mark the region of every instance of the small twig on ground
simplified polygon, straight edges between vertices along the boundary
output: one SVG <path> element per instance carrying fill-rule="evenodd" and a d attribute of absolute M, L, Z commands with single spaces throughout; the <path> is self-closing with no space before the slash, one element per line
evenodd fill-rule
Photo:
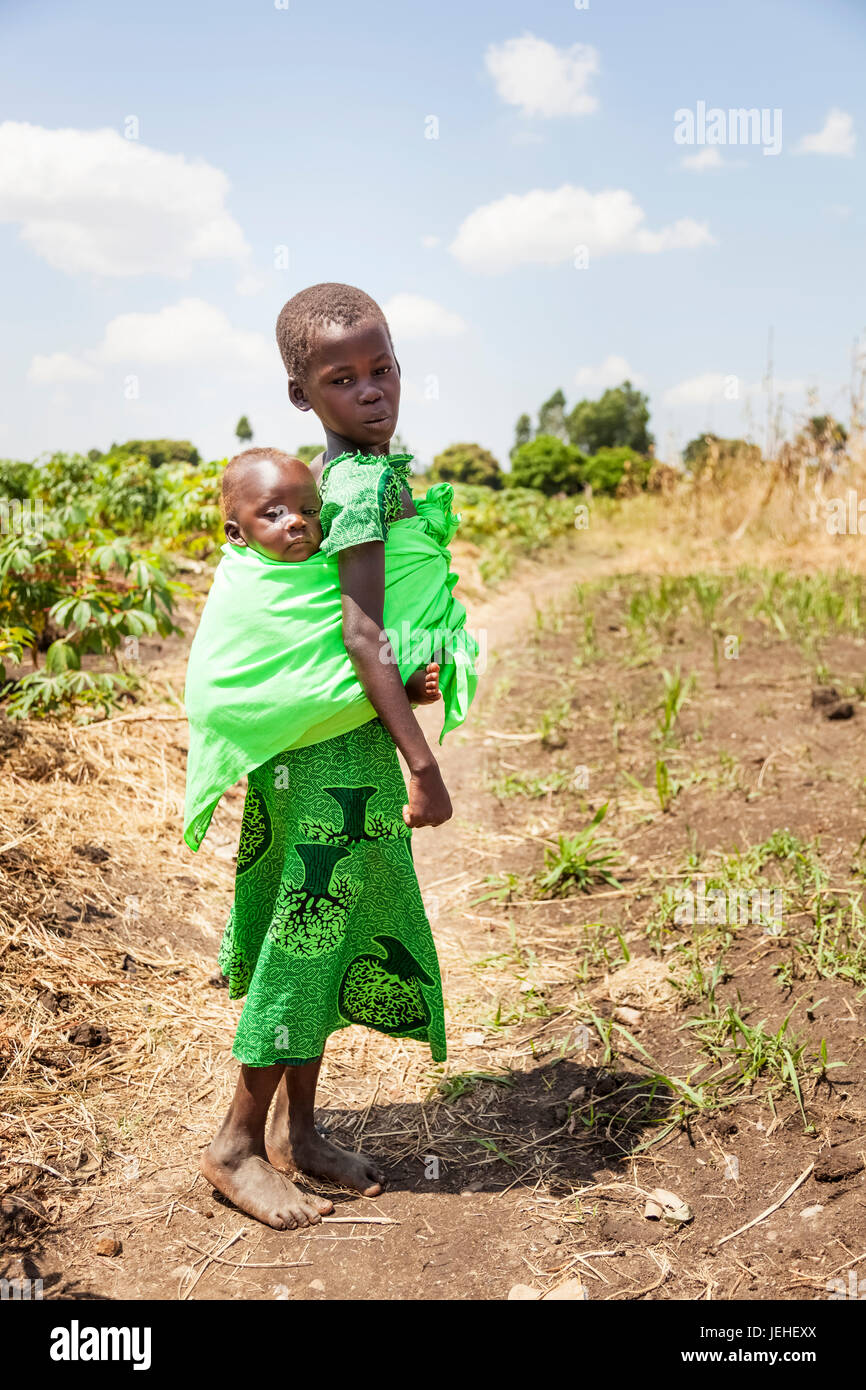
<path fill-rule="evenodd" d="M 814 1162 L 809 1164 L 807 1168 L 778 1201 L 752 1220 L 733 1232 L 717 1241 L 715 1245 L 720 1246 L 751 1228 L 772 1214 L 783 1205 L 786 1200 L 800 1187 L 813 1170 Z"/>

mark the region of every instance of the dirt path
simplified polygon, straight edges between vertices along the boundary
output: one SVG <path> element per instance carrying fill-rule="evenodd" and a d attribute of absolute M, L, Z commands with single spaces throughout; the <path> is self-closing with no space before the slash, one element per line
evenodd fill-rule
<path fill-rule="evenodd" d="M 217 1087 L 207 1085 L 207 1075 L 191 1076 L 195 1124 L 181 1121 L 173 1127 L 171 1161 L 154 1165 L 144 1156 L 152 1146 L 130 1142 L 100 1160 L 100 1174 L 89 1181 L 86 1214 L 24 1244 L 22 1269 L 52 1287 L 109 1298 L 177 1298 L 202 1266 L 197 1254 L 232 1243 L 196 1283 L 191 1297 L 280 1297 L 288 1286 L 292 1297 L 496 1297 L 524 1271 L 523 1261 L 504 1233 L 515 1199 L 493 1197 L 484 1178 L 484 1166 L 463 1176 L 436 1153 L 391 1165 L 388 1194 L 374 1203 L 342 1199 L 340 1223 L 301 1239 L 269 1231 L 228 1208 L 196 1173 L 196 1154 L 218 1121 L 235 1068 L 223 1046 Z M 463 919 L 459 910 L 476 865 L 468 872 L 461 828 L 484 811 L 478 787 L 484 756 L 478 729 L 452 736 L 439 753 L 457 816 L 448 833 L 417 833 L 414 843 L 420 879 L 452 991 L 464 954 L 487 946 L 486 934 Z M 322 1093 L 329 1095 L 329 1079 L 336 1071 L 349 1115 L 364 1115 L 364 1142 L 376 1149 L 376 1133 L 398 1119 L 398 1129 L 412 1134 L 422 1123 L 401 1084 L 382 1086 L 380 1056 L 396 1047 L 351 1029 L 360 1036 L 347 1046 L 340 1038 L 322 1073 Z M 474 605 L 469 620 L 485 645 L 489 669 L 495 670 L 496 654 L 532 616 L 533 608 L 573 585 L 578 571 L 577 558 L 560 551 L 555 564 L 526 562 L 492 602 Z M 210 866 L 222 868 L 223 914 L 208 906 L 191 918 L 167 920 L 156 944 L 180 954 L 191 949 L 213 952 L 222 922 L 242 799 L 237 794 L 216 818 Z M 181 844 L 166 842 L 160 863 L 166 883 L 188 878 L 191 857 Z M 146 911 L 146 889 L 128 873 L 124 900 L 135 903 L 135 920 L 126 923 L 129 937 Z M 398 1044 L 399 1069 L 388 1059 L 389 1081 L 409 1068 L 409 1048 Z M 187 1108 L 169 1083 L 162 1097 L 162 1109 Z M 95 1254 L 105 1235 L 122 1243 L 122 1255 Z M 437 737 L 436 711 L 424 711 L 431 741 Z M 178 682 L 175 651 L 165 673 Z M 231 1038 L 231 1020 L 227 1004 L 223 1043 Z M 348 1211 L 361 1214 L 362 1224 L 346 1224 Z M 234 1260 L 261 1267 L 238 1273 Z M 131 864 L 135 852 L 126 846 L 119 857 Z M 425 1064 L 413 1058 L 413 1071 L 425 1072 Z M 85 1168 L 96 1165 L 85 1148 Z M 388 1225 L 372 1224 L 380 1214 Z M 140 946 L 135 959 L 147 959 Z"/>
<path fill-rule="evenodd" d="M 485 682 L 469 727 L 450 736 L 440 756 L 456 810 L 448 831 L 415 834 L 415 860 L 442 959 L 450 1062 L 435 1068 L 419 1047 L 351 1028 L 334 1040 L 321 1074 L 321 1120 L 336 1140 L 376 1152 L 389 1171 L 389 1190 L 373 1202 L 334 1192 L 338 1218 L 307 1235 L 271 1232 L 233 1210 L 197 1175 L 196 1160 L 225 1109 L 235 1073 L 229 1054 L 237 1008 L 216 985 L 213 958 L 230 897 L 242 796 L 227 798 L 198 857 L 180 846 L 181 722 L 65 734 L 52 810 L 16 749 L 21 814 L 1 861 L 32 902 L 40 845 L 55 847 L 26 984 L 34 998 L 28 1098 L 43 1096 L 11 1151 L 50 1166 L 22 1178 L 10 1219 L 19 1269 L 58 1294 L 114 1298 L 503 1299 L 517 1283 L 545 1291 L 578 1276 L 587 1298 L 817 1298 L 866 1258 L 863 1175 L 862 992 L 866 968 L 852 934 L 833 917 L 814 949 L 816 883 L 846 889 L 861 833 L 857 804 L 864 715 L 830 723 L 809 704 L 811 673 L 800 648 L 752 617 L 734 618 L 735 590 L 724 620 L 744 644 L 738 665 L 721 666 L 693 601 L 666 589 L 638 624 L 650 580 L 612 582 L 620 557 L 565 547 L 525 566 L 490 602 L 470 605 L 471 624 L 486 648 Z M 692 930 L 673 927 L 670 894 L 700 867 L 710 884 L 783 884 L 792 897 L 782 934 L 768 934 L 764 919 Z M 619 886 L 591 883 L 591 893 L 538 894 L 538 876 L 559 835 L 573 836 L 607 802 Z M 660 667 L 679 664 L 699 682 L 659 733 Z M 643 1220 L 644 1193 L 661 1186 L 688 1202 L 693 1220 L 681 1225 Z M 863 661 L 855 640 L 836 633 L 821 655 L 838 681 Z M 790 1043 L 799 1092 L 786 1079 L 784 1017 L 794 1008 L 804 1047 Z M 801 1174 L 807 1176 L 777 1213 L 721 1246 L 718 1242 L 769 1208 Z M 111 1038 L 70 1048 L 67 1023 L 110 1031 Z M 763 1049 L 750 1082 L 723 1082 L 751 1048 Z M 80 990 L 62 983 L 93 957 Z M 814 1062 L 823 1038 L 835 1071 Z M 749 1033 L 730 1032 L 732 1008 Z"/>

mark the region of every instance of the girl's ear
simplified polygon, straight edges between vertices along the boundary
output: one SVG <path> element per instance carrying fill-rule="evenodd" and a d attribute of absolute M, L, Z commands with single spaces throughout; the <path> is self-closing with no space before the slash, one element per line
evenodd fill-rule
<path fill-rule="evenodd" d="M 243 537 L 238 524 L 235 520 L 227 520 L 224 524 L 224 530 L 227 540 L 232 544 L 238 546 L 246 546 L 247 543 Z"/>
<path fill-rule="evenodd" d="M 312 407 L 304 392 L 303 388 L 295 378 L 289 376 L 288 383 L 288 395 L 291 403 L 297 408 L 302 411 L 309 411 Z"/>

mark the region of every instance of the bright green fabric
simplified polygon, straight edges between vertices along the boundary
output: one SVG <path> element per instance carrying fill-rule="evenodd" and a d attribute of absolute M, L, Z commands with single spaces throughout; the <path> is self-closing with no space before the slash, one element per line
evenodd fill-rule
<path fill-rule="evenodd" d="M 383 456 L 346 453 L 338 456 L 325 466 L 319 487 L 322 504 L 320 518 L 324 536 L 320 549 L 322 553 L 333 555 L 348 547 L 375 540 L 386 540 L 391 525 L 399 516 L 402 505 L 402 490 L 408 483 L 412 454 L 394 454 Z"/>
<path fill-rule="evenodd" d="M 329 1035 L 351 1023 L 429 1044 L 434 1062 L 447 1060 L 442 993 L 436 951 L 412 859 L 411 832 L 401 817 L 407 791 L 393 740 L 377 718 L 335 739 L 282 752 L 250 773 L 237 858 L 234 903 L 221 943 L 219 961 L 232 999 L 246 996 L 232 1052 L 245 1065 L 301 1064 L 321 1056 Z"/>
<path fill-rule="evenodd" d="M 238 779 L 282 751 L 324 741 L 355 728 L 376 717 L 357 679 L 343 645 L 341 600 L 337 557 L 318 552 L 302 563 L 283 563 L 226 543 L 190 653 L 185 694 L 190 737 L 183 837 L 191 849 L 198 850 L 220 798 Z M 465 628 L 466 612 L 451 592 L 458 576 L 451 573 L 448 545 L 460 521 L 451 511 L 453 488 L 438 483 L 416 504 L 418 515 L 391 522 L 385 545 L 386 581 L 384 619 L 402 679 L 432 657 L 442 662 L 440 678 L 445 717 L 440 738 L 464 720 L 475 691 L 477 644 Z"/>

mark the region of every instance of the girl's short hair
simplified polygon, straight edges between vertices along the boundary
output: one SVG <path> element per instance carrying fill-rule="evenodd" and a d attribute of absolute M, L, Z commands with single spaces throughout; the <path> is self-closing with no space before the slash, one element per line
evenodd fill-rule
<path fill-rule="evenodd" d="M 316 330 L 327 324 L 334 323 L 346 328 L 355 327 L 358 323 L 371 319 L 384 325 L 390 341 L 390 332 L 383 311 L 373 298 L 356 287 L 335 282 L 324 282 L 300 291 L 283 306 L 277 321 L 276 330 L 277 343 L 288 375 L 303 384 Z"/>

